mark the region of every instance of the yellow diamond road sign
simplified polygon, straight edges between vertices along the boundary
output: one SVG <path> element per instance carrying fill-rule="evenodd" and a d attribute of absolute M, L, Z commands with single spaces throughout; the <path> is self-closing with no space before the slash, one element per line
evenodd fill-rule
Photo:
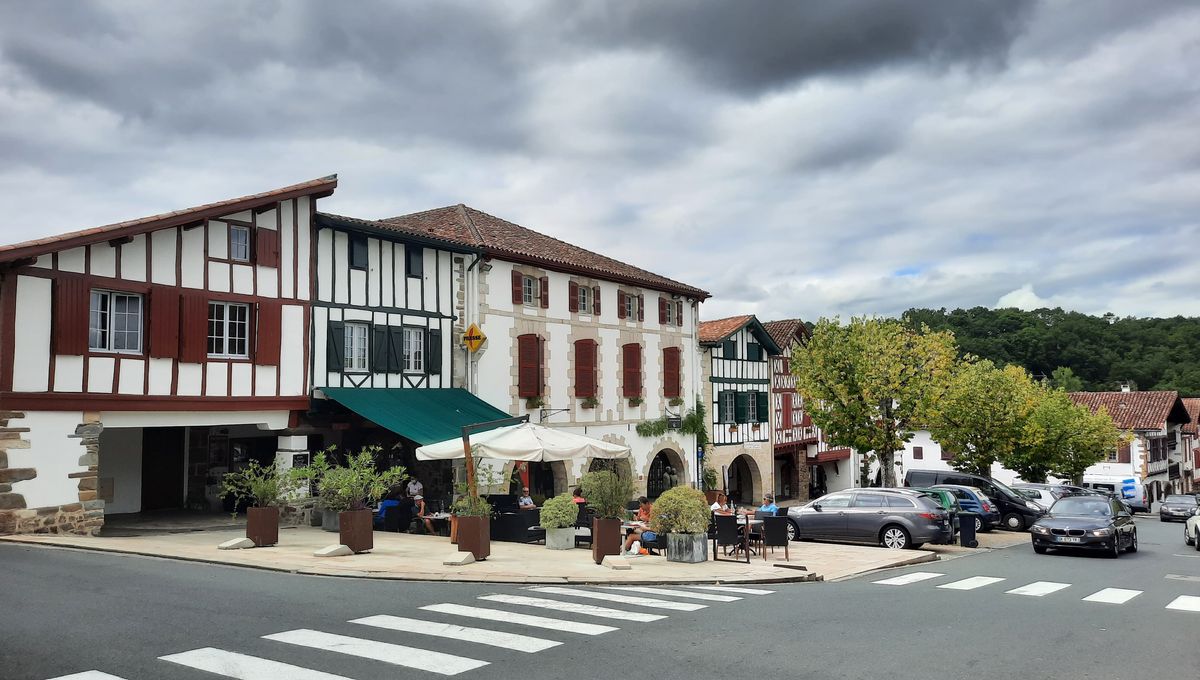
<path fill-rule="evenodd" d="M 472 323 L 463 335 L 463 342 L 471 353 L 477 352 L 487 338 L 480 328 L 476 324 Z"/>

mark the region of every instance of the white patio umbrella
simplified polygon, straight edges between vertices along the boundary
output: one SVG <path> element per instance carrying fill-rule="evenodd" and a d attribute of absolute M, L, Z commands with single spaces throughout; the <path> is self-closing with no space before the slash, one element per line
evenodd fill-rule
<path fill-rule="evenodd" d="M 522 423 L 469 435 L 472 453 L 477 457 L 514 461 L 560 461 L 582 458 L 621 459 L 630 457 L 630 447 L 531 423 Z M 460 459 L 465 457 L 464 446 L 461 437 L 418 447 L 416 453 L 417 460 L 437 460 Z"/>

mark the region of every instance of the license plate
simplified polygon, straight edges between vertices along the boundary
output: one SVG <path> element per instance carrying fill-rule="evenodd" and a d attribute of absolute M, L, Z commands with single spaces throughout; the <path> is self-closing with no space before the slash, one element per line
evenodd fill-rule
<path fill-rule="evenodd" d="M 1077 537 L 1058 537 L 1057 540 L 1062 543 L 1081 543 L 1081 538 Z"/>

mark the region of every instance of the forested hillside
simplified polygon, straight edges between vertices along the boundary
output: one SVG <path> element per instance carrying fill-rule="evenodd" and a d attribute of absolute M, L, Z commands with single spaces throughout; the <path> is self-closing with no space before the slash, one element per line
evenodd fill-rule
<path fill-rule="evenodd" d="M 915 326 L 923 323 L 936 330 L 952 330 L 962 351 L 992 360 L 997 365 L 1016 364 L 1024 367 L 1036 376 L 1050 376 L 1061 367 L 1068 367 L 1082 382 L 1081 386 L 1061 369 L 1056 375 L 1067 389 L 1116 390 L 1122 382 L 1132 382 L 1141 390 L 1173 389 L 1185 396 L 1200 396 L 1200 318 L 1124 318 L 1108 315 L 1097 317 L 1056 308 L 1030 311 L 976 307 L 969 309 L 909 309 L 902 318 Z"/>

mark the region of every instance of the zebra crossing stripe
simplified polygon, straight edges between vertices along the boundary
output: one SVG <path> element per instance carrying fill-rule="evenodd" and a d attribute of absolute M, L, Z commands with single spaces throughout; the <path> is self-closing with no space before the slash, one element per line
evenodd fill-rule
<path fill-rule="evenodd" d="M 902 575 L 878 581 L 874 581 L 875 584 L 900 586 L 915 583 L 934 578 L 945 576 L 941 573 L 927 572 L 912 572 Z"/>
<path fill-rule="evenodd" d="M 686 602 L 677 602 L 651 598 L 624 595 L 563 587 L 547 586 L 549 587 L 536 587 L 529 589 L 535 592 L 594 599 L 653 608 L 681 611 L 694 611 L 706 608 L 708 605 Z"/>
<path fill-rule="evenodd" d="M 90 670 L 82 672 L 53 678 L 48 680 L 123 680 L 121 677 L 95 670 Z"/>
<path fill-rule="evenodd" d="M 322 672 L 289 664 L 209 647 L 161 657 L 158 659 L 239 680 L 277 680 L 284 677 L 290 680 L 352 680 L 346 677 Z"/>
<path fill-rule="evenodd" d="M 1139 590 L 1134 590 L 1114 588 L 1106 588 L 1081 599 L 1084 601 L 1096 602 L 1110 604 L 1123 604 L 1144 592 Z"/>
<path fill-rule="evenodd" d="M 715 602 L 730 602 L 742 600 L 744 598 L 736 596 L 692 592 L 681 590 L 654 587 L 634 586 L 602 586 L 603 589 L 641 593 L 672 597 L 676 597 Z"/>
<path fill-rule="evenodd" d="M 454 675 L 488 665 L 488 662 L 445 653 L 306 629 L 298 629 L 264 636 L 264 639 L 370 659 L 442 675 Z"/>
<path fill-rule="evenodd" d="M 618 630 L 618 628 L 604 625 L 551 618 L 501 610 L 447 603 L 419 607 L 423 610 L 446 614 L 527 626 L 594 636 Z"/>
<path fill-rule="evenodd" d="M 999 582 L 1005 580 L 1004 578 L 978 576 L 964 579 L 950 583 L 937 586 L 939 588 L 957 590 L 972 590 Z"/>
<path fill-rule="evenodd" d="M 386 615 L 377 615 L 352 620 L 348 622 L 373 627 L 471 642 L 529 653 L 538 652 L 561 644 L 561 642 L 538 638 L 514 633 L 435 622 L 425 620 Z"/>
<path fill-rule="evenodd" d="M 1039 581 L 1031 583 L 1005 592 L 1009 594 L 1037 597 L 1041 597 L 1061 590 L 1071 586 L 1071 584 Z"/>
<path fill-rule="evenodd" d="M 744 595 L 761 595 L 774 594 L 774 590 L 757 589 L 745 587 L 693 585 L 685 587 L 695 589 L 718 592 L 730 593 Z"/>
<path fill-rule="evenodd" d="M 1186 611 L 1200 612 L 1200 597 L 1194 596 L 1185 596 L 1179 596 L 1166 606 L 1167 609 Z"/>
<path fill-rule="evenodd" d="M 641 622 L 653 622 L 667 617 L 663 615 L 633 612 L 564 601 L 504 594 L 483 595 L 477 599 L 508 604 L 526 606 L 610 619 Z"/>

